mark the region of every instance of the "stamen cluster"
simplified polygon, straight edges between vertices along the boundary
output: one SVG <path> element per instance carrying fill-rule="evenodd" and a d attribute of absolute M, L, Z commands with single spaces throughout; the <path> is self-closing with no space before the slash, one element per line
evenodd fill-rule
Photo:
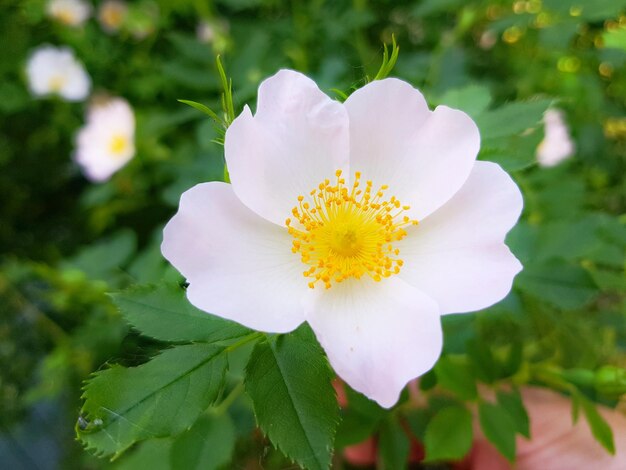
<path fill-rule="evenodd" d="M 308 200 L 302 195 L 298 196 L 298 205 L 291 210 L 295 221 L 289 218 L 285 222 L 289 233 L 293 236 L 292 251 L 300 254 L 302 262 L 310 267 L 302 274 L 311 281 L 307 284 L 312 288 L 320 281 L 326 288 L 350 278 L 360 279 L 365 274 L 377 282 L 399 272 L 404 263 L 399 257 L 400 252 L 392 243 L 400 240 L 407 235 L 405 227 L 419 223 L 403 213 L 411 208 L 403 204 L 394 196 L 387 200 L 383 200 L 387 185 L 383 185 L 374 192 L 372 181 L 368 181 L 361 190 L 361 173 L 356 171 L 351 188 L 347 186 L 341 170 L 337 170 L 334 185 L 327 178 L 310 192 Z"/>

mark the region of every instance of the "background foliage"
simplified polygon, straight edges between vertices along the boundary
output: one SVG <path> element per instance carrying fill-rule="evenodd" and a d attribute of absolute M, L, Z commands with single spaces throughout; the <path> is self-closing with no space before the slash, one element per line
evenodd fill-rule
<path fill-rule="evenodd" d="M 46 18 L 43 0 L 1 0 L 0 87 L 0 455 L 15 468 L 288 468 L 295 463 L 313 469 L 328 467 L 334 444 L 336 468 L 350 468 L 341 458 L 341 449 L 376 434 L 381 468 L 403 468 L 415 439 L 425 443 L 427 460 L 438 469 L 464 456 L 472 445 L 472 410 L 487 436 L 508 459 L 515 455 L 515 434 L 528 436 L 528 418 L 516 388 L 525 384 L 542 385 L 568 394 L 608 451 L 614 446 L 610 430 L 595 410 L 595 402 L 617 407 L 626 389 L 626 216 L 626 3 L 622 0 L 421 0 L 290 1 L 286 0 L 138 0 L 118 34 L 105 33 L 94 18 L 81 28 L 71 28 Z M 330 384 L 331 374 L 317 344 L 306 327 L 286 337 L 266 337 L 197 311 L 185 302 L 180 275 L 165 263 L 159 252 L 161 227 L 174 212 L 181 192 L 199 182 L 224 178 L 224 164 L 219 132 L 204 114 L 177 101 L 186 98 L 220 110 L 221 81 L 214 60 L 218 52 L 232 81 L 235 113 L 254 100 L 259 82 L 283 66 L 305 72 L 338 98 L 377 74 L 385 44 L 394 36 L 402 49 L 393 73 L 423 90 L 432 105 L 442 103 L 465 110 L 477 121 L 483 138 L 481 158 L 497 161 L 511 173 L 525 194 L 525 214 L 507 241 L 525 266 L 511 294 L 500 304 L 477 314 L 444 317 L 445 351 L 437 366 L 420 381 L 420 409 L 407 392 L 397 408 L 387 413 L 352 390 L 345 390 L 349 406 L 338 410 Z M 85 105 L 30 97 L 23 70 L 30 51 L 43 43 L 71 46 L 92 77 L 96 92 L 125 97 L 137 115 L 137 157 L 105 184 L 88 183 L 72 162 L 73 139 L 84 118 Z M 539 168 L 534 151 L 543 138 L 542 114 L 550 105 L 563 109 L 577 147 L 575 157 L 554 168 Z M 201 43 L 195 35 L 200 20 L 212 25 L 214 38 Z M 120 456 L 111 463 L 84 451 L 82 445 L 100 454 Z M 268 390 L 268 379 L 283 386 Z M 82 442 L 74 441 L 74 424 Z"/>

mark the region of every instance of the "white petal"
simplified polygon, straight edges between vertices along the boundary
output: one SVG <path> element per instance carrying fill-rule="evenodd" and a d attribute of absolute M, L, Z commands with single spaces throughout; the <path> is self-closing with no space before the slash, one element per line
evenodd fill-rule
<path fill-rule="evenodd" d="M 435 302 L 397 277 L 392 277 L 377 283 L 366 278 L 346 281 L 318 294 L 312 302 L 307 320 L 310 324 L 337 374 L 353 388 L 387 408 L 394 405 L 407 382 L 429 370 L 438 359 L 442 346 L 442 334 L 437 306 Z"/>
<path fill-rule="evenodd" d="M 81 64 L 77 63 L 67 71 L 67 82 L 63 88 L 58 92 L 61 96 L 69 101 L 83 101 L 89 94 L 91 86 L 91 81 L 89 76 L 86 72 Z"/>
<path fill-rule="evenodd" d="M 291 216 L 291 209 L 297 205 L 297 195 L 306 195 L 326 178 L 333 178 L 336 170 L 346 168 L 348 159 L 348 123 L 347 114 L 342 104 L 332 100 L 320 90 L 312 80 L 297 72 L 282 70 L 259 86 L 257 114 L 253 117 L 248 107 L 230 125 L 225 137 L 225 155 L 234 191 L 243 203 L 265 218 L 281 225 Z"/>
<path fill-rule="evenodd" d="M 197 185 L 182 195 L 178 212 L 165 227 L 161 253 L 188 279 L 187 295 L 191 303 L 200 309 L 240 323 L 251 328 L 264 331 L 281 333 L 293 330 L 304 320 L 303 296 L 309 290 L 302 274 L 303 269 L 299 258 L 291 252 L 291 236 L 283 229 L 263 219 L 242 204 L 235 195 L 230 185 L 215 182 Z"/>
<path fill-rule="evenodd" d="M 477 126 L 465 113 L 442 106 L 430 112 L 422 94 L 407 83 L 396 79 L 387 79 L 373 82 L 354 92 L 345 103 L 350 118 L 350 172 L 361 171 L 364 179 L 371 179 L 375 186 L 389 184 L 389 195 L 395 195 L 402 203 L 412 206 L 411 215 L 420 220 L 446 202 L 461 186 L 468 177 L 480 146 L 480 138 Z"/>
<path fill-rule="evenodd" d="M 409 235 L 397 245 L 405 263 L 399 276 L 437 301 L 443 314 L 473 311 L 488 307 L 505 297 L 510 291 L 514 276 L 523 268 L 504 243 L 505 236 L 519 218 L 523 205 L 522 197 L 518 187 L 507 174 L 497 164 L 478 161 L 475 165 L 469 178 L 457 194 L 441 208 L 409 230 Z"/>
<path fill-rule="evenodd" d="M 545 135 L 543 140 L 539 146 L 537 152 L 537 159 L 540 166 L 547 167 L 555 166 L 572 155 L 575 150 L 575 145 L 569 134 L 569 130 L 560 110 L 550 109 L 544 114 L 545 131 Z"/>
<path fill-rule="evenodd" d="M 101 182 L 107 180 L 117 171 L 129 162 L 135 154 L 134 135 L 135 124 L 133 110 L 127 101 L 121 98 L 113 98 L 103 103 L 99 102 L 90 106 L 87 116 L 87 123 L 77 134 L 74 158 L 81 168 L 86 177 L 93 181 Z M 126 142 L 124 148 L 115 152 L 110 149 L 113 138 L 123 138 Z"/>

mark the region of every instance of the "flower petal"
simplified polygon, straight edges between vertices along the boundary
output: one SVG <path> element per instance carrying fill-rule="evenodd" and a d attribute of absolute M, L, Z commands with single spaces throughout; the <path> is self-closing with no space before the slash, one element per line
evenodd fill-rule
<path fill-rule="evenodd" d="M 291 251 L 291 237 L 286 230 L 268 222 L 251 211 L 238 200 L 229 184 L 213 182 L 197 185 L 182 195 L 178 212 L 165 227 L 161 253 L 188 279 L 187 295 L 191 303 L 201 309 L 261 331 L 282 333 L 295 329 L 304 319 L 303 296 L 309 290 L 303 276 L 300 260 Z"/>
<path fill-rule="evenodd" d="M 392 277 L 376 283 L 368 278 L 348 280 L 320 293 L 312 300 L 307 320 L 311 326 L 337 374 L 354 389 L 376 401 L 382 406 L 388 408 L 394 405 L 407 382 L 429 370 L 438 359 L 442 346 L 442 334 L 437 306 L 435 302 L 397 277 Z"/>
<path fill-rule="evenodd" d="M 518 220 L 523 204 L 522 195 L 510 176 L 495 163 L 478 161 L 475 165 L 469 178 L 457 194 L 441 208 L 409 230 L 409 235 L 397 245 L 400 250 L 400 256 L 405 262 L 400 275 L 404 280 L 438 301 L 442 314 L 468 312 L 488 307 L 505 297 L 510 291 L 514 276 L 523 268 L 504 243 L 505 235 Z"/>
<path fill-rule="evenodd" d="M 372 179 L 375 185 L 388 184 L 390 193 L 412 207 L 412 216 L 420 220 L 445 203 L 461 186 L 468 177 L 480 146 L 479 131 L 475 124 L 465 113 L 441 105 L 431 112 L 422 94 L 407 83 L 396 79 L 386 79 L 373 82 L 354 92 L 345 103 L 350 118 L 350 171 L 362 171 L 364 179 Z"/>
<path fill-rule="evenodd" d="M 291 214 L 291 209 L 297 205 L 297 195 L 306 195 L 325 179 L 333 177 L 336 170 L 347 168 L 348 158 L 348 119 L 344 106 L 322 93 L 314 82 L 302 74 L 287 70 L 282 70 L 259 86 L 257 113 L 253 117 L 248 107 L 230 125 L 225 137 L 225 155 L 234 191 L 243 203 L 266 219 L 282 225 Z"/>
<path fill-rule="evenodd" d="M 67 82 L 63 88 L 58 92 L 62 97 L 69 101 L 82 101 L 88 97 L 91 87 L 91 79 L 81 64 L 76 63 L 68 69 Z"/>

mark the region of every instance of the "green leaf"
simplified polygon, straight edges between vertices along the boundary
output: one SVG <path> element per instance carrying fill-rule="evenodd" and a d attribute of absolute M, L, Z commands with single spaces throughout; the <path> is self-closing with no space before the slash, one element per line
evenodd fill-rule
<path fill-rule="evenodd" d="M 223 125 L 224 121 L 211 109 L 207 106 L 203 104 L 193 101 L 189 100 L 179 99 L 178 101 L 184 104 L 186 104 L 206 114 L 214 120 L 217 124 Z"/>
<path fill-rule="evenodd" d="M 597 441 L 611 454 L 614 455 L 615 453 L 614 436 L 611 428 L 606 421 L 597 410 L 595 405 L 579 392 L 575 392 L 576 402 L 581 406 L 586 419 L 591 429 L 592 434 Z"/>
<path fill-rule="evenodd" d="M 410 410 L 404 414 L 406 420 L 410 431 L 420 442 L 424 442 L 426 428 L 432 416 L 432 411 L 429 407 L 428 409 L 414 409 Z"/>
<path fill-rule="evenodd" d="M 202 344 L 195 344 L 175 347 L 165 351 L 147 363 L 134 368 L 126 368 L 116 365 L 97 373 L 86 384 L 83 395 L 84 402 L 77 430 L 78 436 L 88 448 L 101 455 L 119 454 L 137 441 L 157 437 L 163 437 L 179 433 L 189 427 L 205 409 L 215 401 L 221 391 L 227 366 L 226 355 L 222 354 L 223 348 Z"/>
<path fill-rule="evenodd" d="M 500 391 L 497 392 L 497 401 L 509 414 L 515 426 L 517 432 L 527 438 L 531 438 L 530 433 L 529 417 L 518 389 L 510 392 Z"/>
<path fill-rule="evenodd" d="M 601 223 L 601 219 L 591 216 L 587 216 L 578 221 L 553 221 L 545 223 L 541 228 L 539 235 L 539 240 L 537 253 L 534 259 L 541 260 L 548 260 L 552 258 L 561 258 L 565 260 L 574 260 L 586 257 L 596 248 L 601 244 L 602 240 L 598 237 L 597 233 Z"/>
<path fill-rule="evenodd" d="M 582 268 L 578 266 L 555 261 L 550 263 L 526 265 L 515 281 L 520 289 L 538 299 L 542 300 L 562 309 L 571 310 L 583 307 L 592 300 L 597 290 L 590 275 Z"/>
<path fill-rule="evenodd" d="M 506 409 L 500 405 L 486 402 L 479 403 L 479 419 L 482 430 L 485 436 L 500 452 L 503 456 L 507 458 L 510 462 L 514 461 L 516 453 L 516 426 Z"/>
<path fill-rule="evenodd" d="M 619 397 L 623 394 L 626 394 L 626 369 L 610 365 L 605 365 L 595 372 L 593 381 L 595 389 L 604 395 Z"/>
<path fill-rule="evenodd" d="M 231 461 L 235 444 L 235 428 L 228 414 L 220 415 L 204 415 L 187 431 L 179 436 L 173 443 L 171 453 L 171 469 L 197 470 L 216 470 L 225 466 Z"/>
<path fill-rule="evenodd" d="M 426 457 L 426 461 L 430 462 L 441 460 L 460 460 L 467 454 L 471 447 L 473 438 L 472 419 L 471 413 L 465 408 L 461 406 L 451 406 L 442 409 L 431 419 L 426 428 L 424 441 Z"/>
<path fill-rule="evenodd" d="M 517 135 L 531 128 L 538 126 L 542 119 L 544 113 L 553 102 L 551 99 L 540 99 L 540 100 L 524 102 L 514 102 L 506 104 L 496 109 L 485 112 L 479 115 L 476 119 L 477 124 L 480 130 L 482 140 L 484 141 L 497 138 Z"/>
<path fill-rule="evenodd" d="M 374 418 L 382 418 L 387 412 L 387 410 L 383 409 L 380 405 L 359 392 L 355 391 L 348 385 L 344 383 L 344 388 L 346 396 L 350 409 L 355 410 L 367 416 Z"/>
<path fill-rule="evenodd" d="M 137 141 L 154 139 L 181 128 L 186 123 L 198 119 L 198 113 L 192 109 L 182 108 L 175 111 L 166 111 L 153 109 L 147 112 L 141 123 L 142 125 L 137 127 Z"/>
<path fill-rule="evenodd" d="M 390 74 L 394 67 L 397 61 L 399 53 L 399 47 L 396 42 L 394 34 L 392 35 L 392 44 L 391 53 L 389 53 L 388 49 L 386 44 L 383 44 L 383 59 L 380 67 L 376 75 L 373 80 L 381 80 L 385 78 Z"/>
<path fill-rule="evenodd" d="M 462 354 L 466 352 L 466 342 L 476 335 L 475 319 L 475 315 L 446 315 L 441 318 L 445 341 L 443 351 L 443 355 L 452 354 Z M 424 376 L 420 380 L 420 386 L 422 381 Z"/>
<path fill-rule="evenodd" d="M 474 376 L 470 365 L 460 357 L 448 355 L 441 357 L 434 368 L 437 379 L 437 383 L 442 387 L 456 394 L 463 400 L 474 400 L 477 396 L 477 390 Z"/>
<path fill-rule="evenodd" d="M 224 122 L 226 129 L 235 118 L 232 87 L 232 79 L 228 79 L 219 54 L 216 57 L 216 64 L 223 90 L 221 97 L 223 111 L 225 118 Z"/>
<path fill-rule="evenodd" d="M 590 22 L 600 21 L 617 16 L 626 5 L 625 0 L 543 0 L 544 8 L 558 12 L 564 15 L 568 15 L 571 8 L 577 8 L 581 18 Z"/>
<path fill-rule="evenodd" d="M 437 102 L 443 105 L 462 110 L 473 117 L 480 115 L 488 107 L 491 102 L 491 95 L 489 90 L 486 86 L 472 84 L 465 87 L 448 90 Z"/>
<path fill-rule="evenodd" d="M 248 329 L 240 325 L 201 311 L 190 304 L 181 288 L 173 285 L 165 285 L 153 286 L 149 285 L 136 287 L 111 295 L 114 302 L 120 310 L 124 318 L 135 328 L 143 334 L 162 341 L 193 341 L 216 342 L 240 337 L 250 333 Z"/>
<path fill-rule="evenodd" d="M 509 172 L 521 170 L 535 164 L 536 160 L 536 151 L 544 136 L 543 132 L 536 130 L 528 134 L 507 136 L 493 139 L 483 140 L 480 159 L 496 162 Z"/>
<path fill-rule="evenodd" d="M 360 443 L 373 434 L 381 419 L 363 414 L 350 408 L 343 410 L 342 417 L 337 429 L 335 441 L 335 448 L 339 450 L 351 445 Z"/>
<path fill-rule="evenodd" d="M 90 278 L 96 280 L 109 280 L 111 276 L 116 270 L 122 272 L 121 268 L 135 251 L 136 245 L 136 236 L 131 230 L 122 230 L 113 235 L 81 250 L 75 256 L 64 263 L 62 268 L 71 269 L 77 269 L 82 271 Z"/>
<path fill-rule="evenodd" d="M 337 434 L 335 442 L 335 446 L 339 449 L 352 444 L 356 444 L 365 440 L 368 436 L 372 435 L 374 431 L 387 412 L 375 402 L 369 399 L 360 393 L 355 391 L 346 384 L 343 384 L 344 389 L 348 403 L 348 407 L 342 409 L 342 418 L 337 429 Z"/>
<path fill-rule="evenodd" d="M 426 0 L 421 2 L 412 9 L 412 14 L 418 17 L 424 17 L 438 13 L 454 11 L 461 8 L 461 6 L 465 3 L 464 0 Z"/>
<path fill-rule="evenodd" d="M 312 470 L 322 470 L 330 467 L 334 437 L 339 418 L 338 407 L 331 381 L 332 375 L 324 356 L 310 329 L 302 327 L 292 333 L 256 345 L 247 368 L 245 384 L 248 393 L 252 399 L 257 422 L 263 431 L 277 448 L 304 468 Z"/>
<path fill-rule="evenodd" d="M 407 468 L 407 460 L 410 448 L 410 442 L 408 437 L 401 424 L 393 416 L 389 416 L 381 425 L 378 444 L 379 456 L 383 470 L 399 470 Z"/>
<path fill-rule="evenodd" d="M 473 371 L 475 375 L 481 382 L 492 383 L 502 375 L 501 365 L 497 360 L 488 344 L 484 341 L 482 341 L 477 338 L 472 338 L 467 344 L 468 357 L 471 362 Z"/>
<path fill-rule="evenodd" d="M 593 279 L 595 284 L 602 290 L 607 291 L 626 292 L 626 276 L 621 272 L 615 272 L 614 270 L 598 268 L 599 267 L 592 267 L 589 272 Z"/>
<path fill-rule="evenodd" d="M 162 470 L 171 470 L 170 461 L 170 454 L 172 442 L 171 439 L 150 439 L 140 444 L 136 450 L 130 451 L 112 466 L 113 470 L 135 470 L 139 469 Z"/>

